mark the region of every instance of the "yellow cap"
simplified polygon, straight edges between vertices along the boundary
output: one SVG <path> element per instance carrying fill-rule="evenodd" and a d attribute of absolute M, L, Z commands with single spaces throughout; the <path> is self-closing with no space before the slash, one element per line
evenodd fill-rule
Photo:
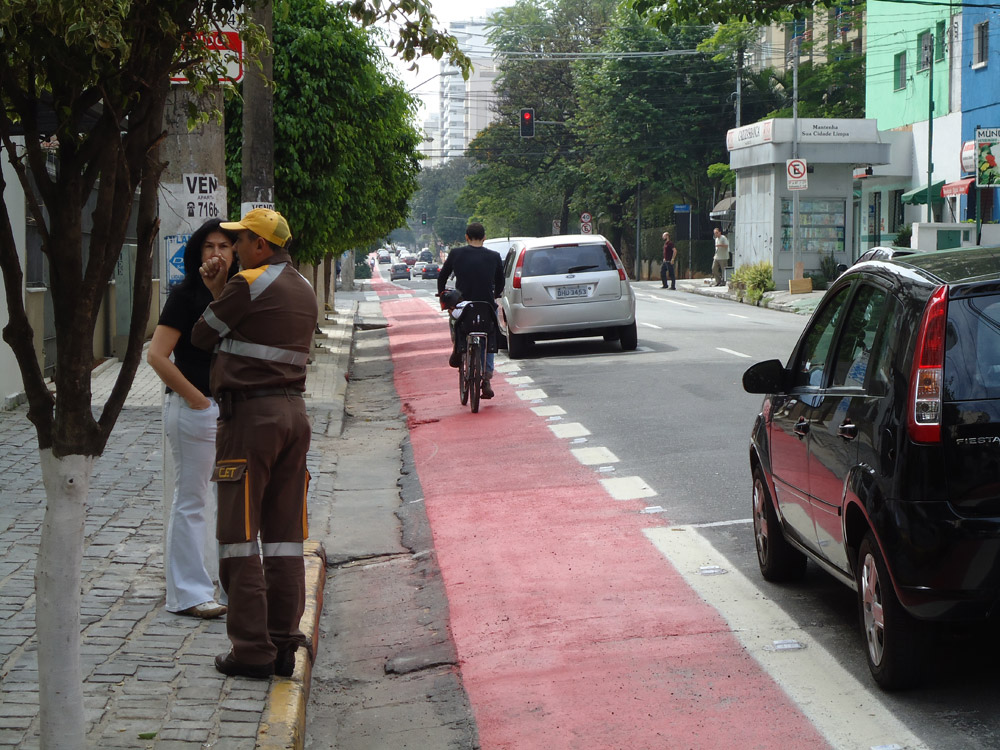
<path fill-rule="evenodd" d="M 264 208 L 256 208 L 247 212 L 239 222 L 224 222 L 219 225 L 223 229 L 231 231 L 249 230 L 268 241 L 280 247 L 284 247 L 291 238 L 290 230 L 287 222 L 281 214 L 273 210 Z"/>

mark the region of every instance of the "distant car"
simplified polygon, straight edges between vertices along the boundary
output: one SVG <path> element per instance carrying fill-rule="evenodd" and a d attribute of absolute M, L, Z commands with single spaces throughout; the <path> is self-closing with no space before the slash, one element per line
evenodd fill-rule
<path fill-rule="evenodd" d="M 749 438 L 753 528 L 761 576 L 770 581 L 802 579 L 808 559 L 856 592 L 870 673 L 883 689 L 903 688 L 921 679 L 926 663 L 921 650 L 944 648 L 939 628 L 930 623 L 987 622 L 1000 609 L 1000 247 L 911 253 L 855 264 L 833 283 L 805 327 L 786 365 L 775 359 L 756 364 L 743 375 L 744 390 L 765 395 Z M 799 586 L 796 597 L 809 590 Z"/>
<path fill-rule="evenodd" d="M 877 246 L 871 248 L 860 256 L 854 265 L 871 260 L 888 260 L 914 254 L 919 251 L 911 248 L 907 248 L 891 246 Z"/>
<path fill-rule="evenodd" d="M 422 276 L 423 279 L 437 279 L 440 274 L 440 264 L 431 262 L 425 265 L 423 269 Z"/>
<path fill-rule="evenodd" d="M 413 266 L 416 262 L 416 256 L 411 253 L 407 253 L 400 256 L 400 260 L 409 266 Z"/>
<path fill-rule="evenodd" d="M 411 277 L 409 266 L 405 263 L 396 263 L 391 266 L 390 273 L 390 280 L 404 279 L 409 280 Z"/>
<path fill-rule="evenodd" d="M 413 264 L 411 271 L 413 276 L 422 276 L 423 270 L 427 264 L 423 261 L 418 261 Z"/>
<path fill-rule="evenodd" d="M 637 333 L 635 313 L 635 297 L 623 265 L 609 241 L 601 235 L 563 235 L 540 238 L 505 240 L 509 245 L 504 263 L 505 283 L 499 320 L 510 358 L 523 357 L 527 346 L 538 340 L 601 336 L 607 341 L 619 341 L 623 352 L 637 348 Z"/>
<path fill-rule="evenodd" d="M 433 253 L 428 249 L 424 249 L 419 253 L 418 257 L 418 261 L 423 261 L 428 263 L 433 262 L 434 258 Z"/>
<path fill-rule="evenodd" d="M 389 252 L 383 249 L 378 251 L 378 262 L 381 264 L 387 264 L 391 262 L 391 258 Z"/>

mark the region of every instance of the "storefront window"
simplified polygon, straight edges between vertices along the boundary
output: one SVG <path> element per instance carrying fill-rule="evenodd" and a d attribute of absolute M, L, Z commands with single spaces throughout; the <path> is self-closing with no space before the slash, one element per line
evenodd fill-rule
<path fill-rule="evenodd" d="M 830 253 L 841 253 L 845 252 L 846 200 L 801 200 L 799 204 L 799 226 L 800 248 L 803 252 Z M 792 200 L 782 199 L 782 213 L 781 250 L 790 252 L 792 248 Z"/>

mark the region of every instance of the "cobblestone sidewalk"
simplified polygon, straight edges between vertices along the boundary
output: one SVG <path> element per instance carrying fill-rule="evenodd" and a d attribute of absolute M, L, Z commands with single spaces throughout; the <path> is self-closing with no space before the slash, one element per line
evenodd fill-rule
<path fill-rule="evenodd" d="M 83 568 L 82 657 L 88 746 L 111 748 L 191 748 L 202 746 L 223 750 L 254 749 L 273 682 L 226 678 L 214 670 L 213 656 L 228 650 L 224 621 L 205 621 L 173 615 L 164 610 L 161 382 L 143 361 L 104 454 L 96 461 L 87 506 Z M 0 748 L 38 748 L 38 681 L 35 625 L 34 568 L 45 505 L 35 431 L 23 407 L 0 413 L 0 597 Z M 346 312 L 328 315 L 308 376 L 307 407 L 313 420 L 314 439 L 308 462 L 312 479 L 310 504 L 330 501 L 336 458 L 326 455 L 331 436 L 338 436 L 343 415 L 344 373 L 349 358 L 356 302 L 338 292 L 338 301 Z M 119 370 L 117 362 L 95 370 L 93 386 L 95 408 L 102 406 Z"/>

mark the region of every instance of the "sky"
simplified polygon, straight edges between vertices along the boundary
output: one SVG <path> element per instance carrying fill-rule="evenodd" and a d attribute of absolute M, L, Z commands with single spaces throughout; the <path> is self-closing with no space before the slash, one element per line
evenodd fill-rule
<path fill-rule="evenodd" d="M 391 57 L 392 50 L 387 50 L 386 54 L 407 89 L 411 89 L 424 106 L 421 116 L 421 120 L 431 112 L 437 110 L 440 81 L 436 76 L 442 70 L 440 62 L 427 55 L 417 60 L 418 72 L 414 73 L 406 70 L 409 64 L 400 62 L 397 58 Z M 495 10 L 513 4 L 514 0 L 431 0 L 432 11 L 437 18 L 436 29 L 448 29 L 450 22 L 484 19 Z"/>

